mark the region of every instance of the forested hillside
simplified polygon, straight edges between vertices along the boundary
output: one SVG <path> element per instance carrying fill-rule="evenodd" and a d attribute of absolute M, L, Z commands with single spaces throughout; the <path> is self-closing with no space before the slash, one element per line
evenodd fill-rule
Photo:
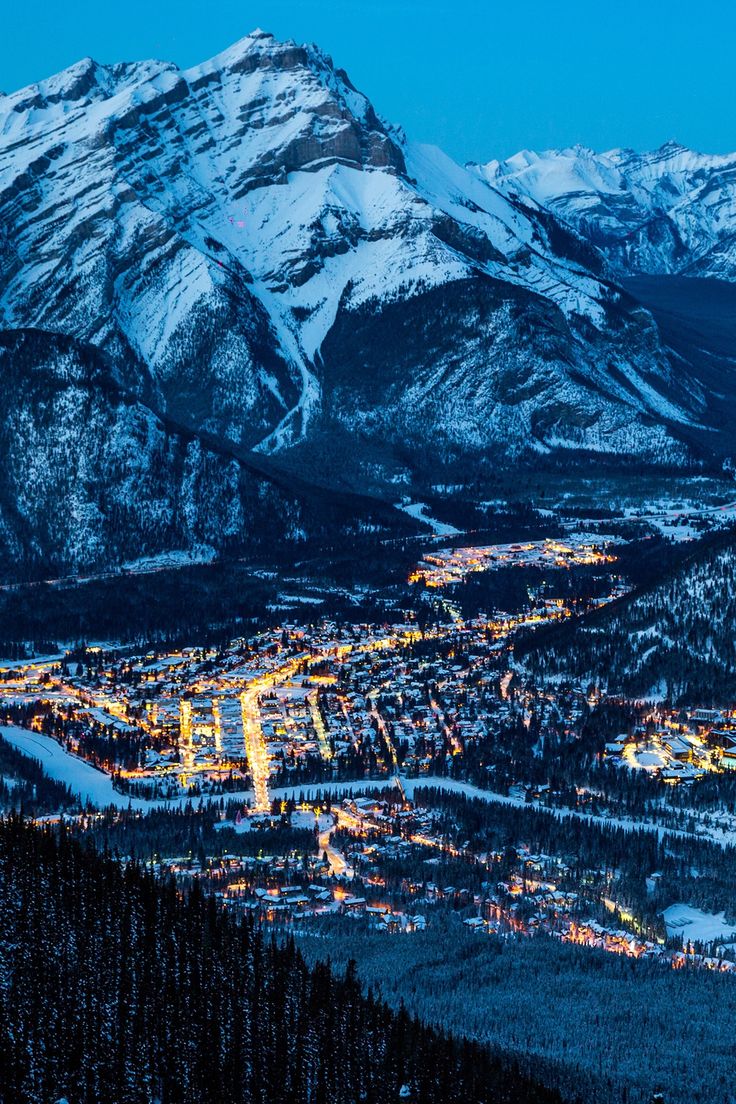
<path fill-rule="evenodd" d="M 652 1104 L 660 1091 L 665 1104 L 733 1104 L 733 1025 L 736 1012 L 736 988 L 733 978 L 707 971 L 679 970 L 543 938 L 502 939 L 467 935 L 459 921 L 405 938 L 387 938 L 355 928 L 341 940 L 332 939 L 332 960 L 339 964 L 355 957 L 362 976 L 393 1004 L 404 1000 L 412 1012 L 518 1054 L 522 1069 L 530 1069 L 561 1089 L 566 1099 L 592 1104 Z M 299 940 L 309 958 L 320 953 L 321 937 L 308 935 Z"/>
<path fill-rule="evenodd" d="M 736 547 L 732 542 L 689 561 L 658 584 L 579 624 L 567 626 L 560 631 L 542 632 L 528 642 L 530 649 L 526 656 L 523 644 L 518 653 L 537 675 L 568 675 L 592 680 L 612 693 L 636 697 L 655 697 L 711 705 L 733 697 L 736 692 L 736 643 L 732 629 L 736 621 Z"/>
<path fill-rule="evenodd" d="M 339 975 L 322 963 L 309 968 L 294 947 L 270 944 L 247 923 L 236 924 L 215 902 L 195 892 L 183 900 L 172 884 L 161 885 L 135 865 L 125 868 L 67 838 L 33 828 L 14 818 L 0 822 L 0 1095 L 3 1104 L 43 1104 L 65 1098 L 72 1104 L 241 1104 L 285 1104 L 300 1100 L 312 1104 L 375 1104 L 468 1102 L 554 1102 L 558 1097 L 519 1076 L 514 1066 L 492 1058 L 479 1045 L 460 1043 L 363 993 L 352 966 Z"/>
<path fill-rule="evenodd" d="M 40 331 L 0 332 L 0 369 L 4 383 L 0 399 L 0 571 L 15 579 L 103 569 L 172 551 L 182 561 L 248 550 L 272 554 L 286 543 L 302 547 L 309 538 L 342 539 L 377 530 L 412 531 L 416 526 L 390 506 L 354 496 L 327 495 L 292 475 L 280 475 L 242 449 L 226 448 L 212 438 L 182 430 L 122 388 L 105 357 L 95 347 Z"/>
<path fill-rule="evenodd" d="M 21 753 L 0 736 L 0 814 L 4 815 L 14 810 L 29 816 L 79 809 L 79 803 L 68 787 L 47 777 L 40 762 Z"/>

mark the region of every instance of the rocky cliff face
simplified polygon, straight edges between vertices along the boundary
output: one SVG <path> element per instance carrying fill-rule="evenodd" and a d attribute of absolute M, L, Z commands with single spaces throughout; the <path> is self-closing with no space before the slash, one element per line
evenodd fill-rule
<path fill-rule="evenodd" d="M 434 150 L 414 147 L 379 120 L 368 102 L 317 48 L 281 42 L 257 31 L 211 61 L 185 72 L 159 62 L 106 67 L 87 60 L 47 81 L 0 100 L 0 228 L 7 246 L 1 259 L 2 316 L 5 327 L 35 327 L 68 334 L 105 350 L 122 384 L 183 423 L 265 451 L 282 448 L 309 433 L 324 413 L 390 438 L 434 432 L 455 446 L 518 452 L 563 447 L 677 453 L 664 423 L 697 421 L 702 399 L 688 378 L 675 378 L 650 319 L 615 288 L 597 251 L 542 212 L 532 212 Z M 382 390 L 375 390 L 375 363 L 395 353 Z M 398 303 L 406 306 L 401 349 L 392 344 Z M 513 350 L 521 350 L 516 380 Z"/>
<path fill-rule="evenodd" d="M 251 447 L 266 438 L 299 403 L 309 379 L 306 361 L 271 293 L 276 284 L 246 196 L 277 184 L 284 215 L 291 205 L 289 174 L 333 164 L 393 172 L 402 167 L 402 156 L 363 97 L 314 49 L 279 43 L 257 32 L 209 63 L 185 73 L 161 63 L 103 67 L 88 59 L 47 81 L 0 100 L 0 231 L 6 244 L 0 277 L 3 322 L 7 326 L 33 326 L 67 333 L 105 349 L 125 382 L 195 428 L 205 427 Z M 278 279 L 298 280 L 310 257 L 292 260 Z"/>

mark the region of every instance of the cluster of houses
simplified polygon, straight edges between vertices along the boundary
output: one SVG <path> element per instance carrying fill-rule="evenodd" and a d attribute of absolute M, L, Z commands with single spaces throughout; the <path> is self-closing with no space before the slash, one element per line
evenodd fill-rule
<path fill-rule="evenodd" d="M 574 730 L 582 701 L 564 701 L 565 691 L 509 684 L 508 653 L 511 634 L 520 626 L 545 615 L 536 611 L 522 615 L 456 621 L 419 630 L 410 613 L 404 623 L 387 625 L 321 621 L 311 625 L 287 624 L 219 648 L 181 648 L 165 653 L 100 652 L 79 662 L 18 665 L 7 672 L 5 692 L 12 701 L 38 701 L 40 692 L 53 707 L 110 733 L 108 753 L 115 756 L 115 735 L 140 736 L 140 764 L 110 766 L 119 786 L 138 796 L 162 798 L 236 792 L 259 787 L 259 808 L 269 805 L 269 787 L 396 775 L 461 774 L 464 752 L 485 743 L 510 722 L 538 723 L 542 738 L 546 728 Z M 564 546 L 554 542 L 495 548 L 499 562 L 534 559 L 582 562 L 605 553 L 581 539 Z M 550 617 L 566 614 L 563 600 L 547 599 Z M 487 549 L 472 551 L 482 559 Z"/>
<path fill-rule="evenodd" d="M 222 897 L 226 904 L 256 913 L 259 919 L 268 922 L 289 922 L 329 916 L 341 916 L 357 920 L 364 919 L 371 928 L 390 933 L 410 933 L 425 930 L 427 922 L 425 916 L 418 914 L 411 915 L 396 909 L 389 904 L 369 903 L 367 897 L 351 895 L 339 884 L 326 887 L 317 883 L 304 887 L 290 884 L 270 889 L 258 889 L 251 891 L 239 882 L 229 885 Z"/>
<path fill-rule="evenodd" d="M 736 715 L 733 711 L 699 708 L 691 710 L 659 710 L 631 732 L 623 734 L 605 744 L 605 755 L 614 762 L 635 770 L 644 770 L 668 784 L 687 783 L 711 771 L 736 769 Z"/>
<path fill-rule="evenodd" d="M 254 888 L 250 882 L 232 881 L 218 895 L 226 906 L 241 911 L 252 912 L 260 921 L 287 923 L 331 916 L 337 916 L 366 921 L 371 928 L 390 933 L 410 933 L 425 930 L 427 922 L 425 916 L 417 913 L 411 914 L 399 910 L 390 904 L 372 902 L 365 896 L 351 894 L 342 883 L 324 878 L 305 885 L 289 883 L 266 888 L 260 887 Z"/>
<path fill-rule="evenodd" d="M 225 853 L 214 857 L 208 857 L 204 864 L 192 856 L 166 856 L 151 863 L 151 868 L 158 874 L 174 876 L 177 880 L 206 879 L 215 892 L 225 895 L 235 886 L 242 894 L 261 884 L 274 885 L 296 874 L 317 878 L 327 876 L 330 866 L 317 854 L 262 855 L 238 855 Z"/>
<path fill-rule="evenodd" d="M 413 647 L 421 636 L 412 622 L 396 626 L 322 624 L 307 627 L 294 625 L 262 635 L 249 642 L 237 641 L 219 652 L 187 648 L 164 656 L 106 656 L 106 662 L 90 672 L 58 674 L 54 690 L 43 689 L 57 707 L 110 730 L 141 734 L 144 749 L 142 766 L 123 773 L 129 783 L 156 785 L 156 794 L 221 792 L 249 787 L 254 736 L 263 752 L 266 778 L 274 785 L 394 774 L 398 766 L 411 774 L 432 773 L 470 744 L 487 737 L 490 728 L 504 724 L 517 706 L 509 702 L 503 677 L 504 627 L 480 619 L 433 630 L 440 645 L 435 651 Z M 17 698 L 29 700 L 39 695 L 38 673 L 17 672 Z"/>
<path fill-rule="evenodd" d="M 461 582 L 468 574 L 511 566 L 526 567 L 570 567 L 577 565 L 612 563 L 616 559 L 609 551 L 610 542 L 602 543 L 600 537 L 588 534 L 574 534 L 563 540 L 551 539 L 530 541 L 522 543 L 469 547 L 450 547 L 427 553 L 410 575 L 410 582 L 422 582 L 430 588 L 442 588 Z"/>

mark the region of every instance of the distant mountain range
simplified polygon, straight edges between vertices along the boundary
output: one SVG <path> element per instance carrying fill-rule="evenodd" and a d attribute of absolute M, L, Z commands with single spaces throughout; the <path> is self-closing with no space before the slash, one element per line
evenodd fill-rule
<path fill-rule="evenodd" d="M 734 351 L 735 158 L 708 158 L 671 146 L 647 155 L 572 150 L 462 167 L 434 148 L 416 145 L 385 123 L 325 53 L 256 31 L 214 59 L 186 71 L 155 61 L 104 66 L 87 59 L 47 80 L 0 99 L 0 355 L 11 383 L 0 399 L 4 425 L 0 455 L 0 561 L 82 569 L 174 547 L 251 548 L 267 531 L 277 540 L 393 525 L 391 505 L 417 474 L 449 465 L 505 465 L 588 455 L 655 465 L 717 464 L 733 448 Z M 345 496 L 330 507 L 318 504 L 339 489 Z"/>
<path fill-rule="evenodd" d="M 736 154 L 713 156 L 696 153 L 670 141 L 657 150 L 641 154 L 623 148 L 599 155 L 581 146 L 538 154 L 526 150 L 503 162 L 493 161 L 476 169 L 480 176 L 505 194 L 528 198 L 563 219 L 603 253 L 618 276 L 667 275 L 736 280 Z"/>

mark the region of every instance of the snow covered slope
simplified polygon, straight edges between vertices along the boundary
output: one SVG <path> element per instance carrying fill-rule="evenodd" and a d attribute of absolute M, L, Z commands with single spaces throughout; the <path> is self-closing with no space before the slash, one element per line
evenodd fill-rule
<path fill-rule="evenodd" d="M 641 154 L 622 148 L 599 154 L 579 146 L 538 154 L 526 150 L 505 161 L 473 167 L 477 175 L 508 195 L 522 195 L 561 217 L 603 252 L 620 276 L 643 274 L 675 274 L 736 280 L 736 153 L 723 156 L 703 155 L 670 141 L 657 150 Z"/>
<path fill-rule="evenodd" d="M 492 453 L 501 460 L 559 449 L 583 449 L 677 463 L 689 454 L 682 438 L 693 433 L 708 448 L 706 396 L 686 364 L 669 357 L 649 312 L 618 288 L 600 253 L 554 217 L 503 194 L 485 173 L 463 169 L 437 150 L 413 146 L 377 117 L 370 104 L 320 50 L 254 32 L 218 56 L 185 72 L 161 61 L 105 66 L 88 59 L 55 76 L 0 100 L 0 326 L 64 333 L 103 350 L 121 387 L 178 423 L 262 452 L 278 451 L 332 426 L 356 438 L 414 455 L 431 442 L 441 455 Z"/>

